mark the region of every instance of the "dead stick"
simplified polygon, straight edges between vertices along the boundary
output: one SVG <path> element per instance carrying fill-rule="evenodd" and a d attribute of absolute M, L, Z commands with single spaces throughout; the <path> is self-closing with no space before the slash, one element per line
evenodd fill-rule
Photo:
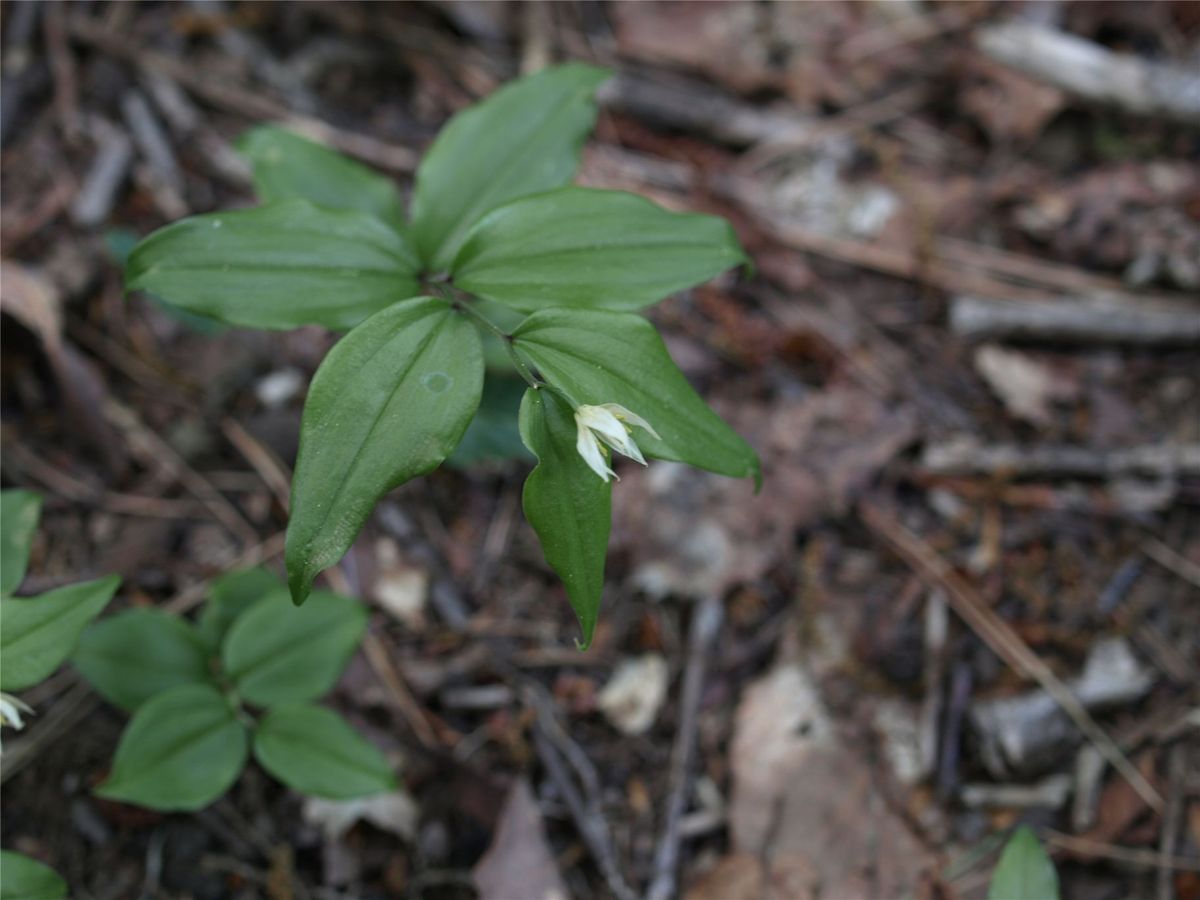
<path fill-rule="evenodd" d="M 1187 746 L 1178 742 L 1171 749 L 1168 756 L 1167 771 L 1168 784 L 1167 807 L 1162 819 L 1157 878 L 1157 900 L 1171 900 L 1175 897 L 1173 872 L 1170 863 L 1176 852 L 1183 812 L 1184 782 L 1187 770 Z"/>
<path fill-rule="evenodd" d="M 378 636 L 369 629 L 363 639 L 362 646 L 369 665 L 383 686 L 392 704 L 405 720 L 423 746 L 429 750 L 439 749 L 441 745 L 425 713 L 392 661 L 390 655 Z M 362 596 L 361 586 L 351 567 L 353 558 L 348 555 L 341 564 L 326 571 L 325 576 L 336 591 L 347 596 Z"/>
<path fill-rule="evenodd" d="M 284 549 L 286 533 L 281 531 L 250 548 L 240 555 L 227 568 L 232 570 L 259 565 L 279 555 Z M 166 611 L 178 615 L 183 615 L 199 604 L 204 598 L 209 586 L 209 581 L 198 581 L 184 587 L 160 607 Z"/>
<path fill-rule="evenodd" d="M 1067 342 L 1078 344 L 1122 344 L 1142 346 L 1186 346 L 1200 343 L 1200 310 L 1193 305 L 1148 303 L 1126 299 L 1072 297 L 1064 298 L 1030 298 L 1018 302 L 990 297 L 963 295 L 953 298 L 950 314 L 950 327 L 957 335 L 974 340 L 1019 340 Z"/>
<path fill-rule="evenodd" d="M 661 835 L 655 857 L 653 879 L 647 893 L 648 900 L 666 900 L 677 895 L 676 876 L 681 839 L 680 824 L 687 803 L 695 752 L 699 710 L 709 655 L 724 617 L 721 602 L 716 596 L 708 595 L 698 605 L 694 613 L 689 634 L 687 666 L 683 681 L 680 723 L 672 753 L 670 773 L 670 788 Z"/>
<path fill-rule="evenodd" d="M 969 437 L 928 445 L 921 456 L 920 467 L 925 473 L 938 476 L 997 476 L 1005 478 L 1080 478 L 1103 479 L 1142 475 L 1161 479 L 1200 476 L 1200 444 L 1145 445 L 1111 450 L 1102 450 L 1072 445 L 1047 445 L 1028 447 L 1009 445 L 980 445 Z"/>
<path fill-rule="evenodd" d="M 364 135 L 347 132 L 317 118 L 296 113 L 280 102 L 252 92 L 238 85 L 219 81 L 179 59 L 141 46 L 129 40 L 128 35 L 119 34 L 81 16 L 73 16 L 67 20 L 67 30 L 71 37 L 138 66 L 143 71 L 168 77 L 210 104 L 253 120 L 279 121 L 294 125 L 327 140 L 345 152 L 394 172 L 408 173 L 415 169 L 418 156 L 413 150 Z"/>
<path fill-rule="evenodd" d="M 976 43 L 985 54 L 1005 65 L 1090 101 L 1109 104 L 1143 115 L 1158 115 L 1188 123 L 1200 123 L 1200 74 L 1194 69 L 1153 63 L 1129 54 L 1117 53 L 1086 39 L 1038 24 L 1013 20 L 981 29 L 976 35 Z"/>
<path fill-rule="evenodd" d="M 620 900 L 633 900 L 636 896 L 621 873 L 599 799 L 599 779 L 589 759 L 558 723 L 552 702 L 541 686 L 526 678 L 523 685 L 525 699 L 533 706 L 537 716 L 533 733 L 535 748 L 551 779 L 562 794 L 582 839 L 595 860 L 612 894 Z"/>
<path fill-rule="evenodd" d="M 1161 813 L 1164 806 L 1161 796 L 1089 714 L 1072 691 L 1020 638 L 1012 628 L 995 613 L 973 587 L 961 577 L 933 547 L 903 526 L 894 516 L 875 505 L 865 501 L 859 504 L 858 513 L 863 522 L 932 587 L 941 588 L 955 611 L 991 650 L 1018 672 L 1035 680 L 1059 705 L 1113 767 L 1120 773 L 1151 808 Z"/>
<path fill-rule="evenodd" d="M 424 711 L 408 687 L 379 636 L 369 630 L 363 639 L 363 649 L 368 661 L 376 675 L 381 681 L 396 707 L 426 750 L 441 750 L 441 745 Z"/>
<path fill-rule="evenodd" d="M 1157 850 L 1125 847 L 1095 841 L 1050 830 L 1046 830 L 1040 833 L 1047 844 L 1082 859 L 1105 859 L 1130 865 L 1148 868 L 1165 866 L 1178 871 L 1200 872 L 1200 859 L 1176 856 L 1165 859 Z"/>
<path fill-rule="evenodd" d="M 1200 588 L 1200 565 L 1194 562 L 1155 537 L 1151 536 L 1142 545 L 1143 552 L 1150 558 L 1182 579 Z"/>
<path fill-rule="evenodd" d="M 134 410 L 113 399 L 108 399 L 103 410 L 106 419 L 124 433 L 130 446 L 148 465 L 158 467 L 169 474 L 190 493 L 208 507 L 214 517 L 245 545 L 256 544 L 258 539 L 256 530 L 234 506 L 202 475 L 194 469 L 165 441 L 143 423 Z"/>

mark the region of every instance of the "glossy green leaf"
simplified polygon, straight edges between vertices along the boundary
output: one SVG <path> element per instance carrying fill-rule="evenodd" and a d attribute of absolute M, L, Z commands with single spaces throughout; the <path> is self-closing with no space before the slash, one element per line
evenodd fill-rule
<path fill-rule="evenodd" d="M 49 867 L 24 855 L 10 851 L 0 851 L 0 900 L 60 900 L 67 896 L 68 886 L 64 879 Z"/>
<path fill-rule="evenodd" d="M 611 483 L 603 481 L 586 465 L 576 449 L 576 429 L 570 405 L 546 389 L 526 391 L 520 413 L 520 432 L 525 444 L 539 462 L 526 481 L 523 492 L 524 513 L 539 538 L 547 562 L 563 582 L 583 632 L 582 650 L 591 644 L 598 615 L 603 587 L 606 551 L 611 525 Z"/>
<path fill-rule="evenodd" d="M 470 228 L 486 213 L 512 199 L 567 184 L 574 176 L 583 144 L 597 117 L 594 92 L 610 73 L 588 65 L 574 63 L 547 69 L 504 86 L 483 101 L 455 115 L 442 130 L 418 168 L 412 203 L 412 230 L 422 258 L 434 270 L 447 269 Z"/>
<path fill-rule="evenodd" d="M 224 640 L 222 654 L 224 672 L 235 684 L 240 696 L 258 706 L 303 702 L 318 697 L 332 688 L 352 655 L 366 628 L 367 612 L 363 605 L 352 599 L 326 592 L 314 592 L 303 606 L 296 608 L 285 593 L 273 593 L 263 598 L 235 621 Z"/>
<path fill-rule="evenodd" d="M 214 580 L 210 585 L 209 596 L 200 615 L 198 626 L 200 635 L 210 649 L 216 650 L 236 618 L 266 596 L 276 593 L 286 593 L 287 588 L 279 578 L 264 568 L 258 567 L 228 573 Z"/>
<path fill-rule="evenodd" d="M 1027 826 L 1021 826 L 1008 841 L 993 874 L 988 893 L 989 900 L 1059 900 L 1059 885 L 1055 867 L 1033 831 Z"/>
<path fill-rule="evenodd" d="M 729 223 L 719 217 L 670 212 L 642 197 L 625 192 L 569 187 L 516 200 L 488 214 L 473 229 L 451 266 L 456 287 L 527 312 L 551 306 L 632 310 L 657 302 L 671 294 L 701 283 L 747 259 Z"/>
<path fill-rule="evenodd" d="M 318 205 L 338 209 L 355 209 L 372 214 L 396 229 L 402 228 L 404 221 L 403 205 L 396 184 L 333 149 L 284 129 L 272 126 L 259 126 L 245 133 L 236 143 L 236 149 L 252 162 L 256 193 L 264 204 L 299 197 Z"/>
<path fill-rule="evenodd" d="M 545 380 L 566 395 L 575 406 L 615 403 L 648 421 L 660 438 L 636 428 L 632 436 L 645 456 L 682 462 L 727 476 L 761 478 L 757 453 L 713 411 L 694 390 L 672 360 L 655 327 L 637 314 L 602 311 L 548 309 L 532 314 L 514 333 L 515 347 L 532 362 Z"/>
<path fill-rule="evenodd" d="M 369 743 L 337 714 L 326 708 L 309 705 L 294 705 L 275 708 L 259 724 L 254 737 L 254 755 L 263 768 L 289 787 L 301 793 L 326 799 L 343 800 L 395 790 L 396 782 L 390 766 L 379 750 Z"/>
<path fill-rule="evenodd" d="M 0 598 L 0 689 L 11 691 L 27 688 L 49 676 L 72 652 L 83 629 L 110 601 L 120 583 L 120 577 L 113 575 L 91 581 L 62 587 L 33 598 Z"/>
<path fill-rule="evenodd" d="M 249 741 L 246 729 L 239 721 L 232 702 L 213 687 L 205 685 L 183 685 L 155 697 L 138 709 L 122 734 L 109 777 L 95 790 L 98 796 L 164 811 L 194 811 L 202 808 L 220 797 L 236 780 L 246 762 Z"/>
<path fill-rule="evenodd" d="M 380 497 L 402 483 L 437 467 L 457 445 L 479 404 L 484 366 L 476 328 L 443 300 L 416 297 L 378 313 L 348 334 L 328 354 L 311 383 L 302 419 L 299 452 L 294 477 L 286 550 L 289 583 L 295 602 L 303 602 L 317 573 L 336 563 L 350 547 Z"/>
<path fill-rule="evenodd" d="M 97 692 L 113 704 L 131 712 L 156 695 L 180 685 L 207 682 L 210 677 L 210 657 L 206 647 L 196 630 L 185 620 L 160 610 L 132 609 L 95 623 L 82 634 L 71 661 Z"/>
<path fill-rule="evenodd" d="M 0 493 L 0 595 L 10 594 L 19 587 L 26 573 L 33 540 L 40 516 L 42 501 L 40 496 L 30 491 L 18 490 L 7 490 Z"/>
<path fill-rule="evenodd" d="M 126 273 L 126 289 L 148 291 L 171 305 L 234 325 L 281 330 L 313 323 L 335 329 L 350 328 L 374 312 L 418 293 L 416 256 L 403 237 L 374 216 L 359 211 L 322 208 L 296 198 L 257 208 L 192 216 L 158 230 L 141 242 L 131 254 Z"/>

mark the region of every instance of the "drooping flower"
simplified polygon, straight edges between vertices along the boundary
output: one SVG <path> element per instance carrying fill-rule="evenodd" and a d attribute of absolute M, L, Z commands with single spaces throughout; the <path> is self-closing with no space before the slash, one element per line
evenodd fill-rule
<path fill-rule="evenodd" d="M 598 405 L 583 405 L 577 408 L 574 415 L 577 427 L 577 450 L 588 466 L 604 481 L 616 476 L 609 466 L 605 446 L 646 465 L 646 460 L 631 436 L 633 427 L 640 427 L 656 438 L 660 437 L 650 424 L 624 407 L 613 403 Z"/>
<path fill-rule="evenodd" d="M 21 713 L 33 714 L 33 709 L 16 697 L 5 693 L 0 693 L 0 725 L 11 727 L 20 731 L 23 727 Z"/>

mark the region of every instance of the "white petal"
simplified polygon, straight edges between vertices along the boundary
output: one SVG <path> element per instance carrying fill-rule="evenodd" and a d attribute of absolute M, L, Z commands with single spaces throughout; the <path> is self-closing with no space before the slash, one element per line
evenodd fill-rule
<path fill-rule="evenodd" d="M 32 715 L 33 709 L 16 697 L 6 694 L 0 694 L 0 724 L 8 725 L 19 731 L 24 727 L 21 716 L 22 711 Z"/>
<path fill-rule="evenodd" d="M 618 404 L 603 404 L 602 407 L 610 412 L 620 420 L 625 421 L 634 426 L 643 428 L 647 431 L 654 437 L 661 440 L 660 436 L 648 422 L 639 416 Z"/>
<path fill-rule="evenodd" d="M 630 429 L 626 426 L 609 410 L 603 406 L 581 406 L 576 414 L 577 424 L 583 424 L 603 443 L 614 450 L 645 464 L 642 454 L 630 437 Z"/>
<path fill-rule="evenodd" d="M 577 412 L 577 451 L 586 463 L 603 481 L 607 482 L 610 475 L 615 477 L 615 473 L 609 468 L 600 445 L 592 431 L 581 422 Z"/>
<path fill-rule="evenodd" d="M 626 440 L 628 432 L 626 428 L 612 412 L 601 406 L 589 406 L 585 405 L 579 407 L 575 414 L 577 425 L 581 425 L 587 428 L 611 446 L 623 444 Z M 621 446 L 615 446 L 619 451 Z"/>

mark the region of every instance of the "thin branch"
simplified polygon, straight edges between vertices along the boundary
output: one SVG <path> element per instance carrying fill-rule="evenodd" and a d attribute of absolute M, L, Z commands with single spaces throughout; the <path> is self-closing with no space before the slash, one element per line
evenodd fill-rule
<path fill-rule="evenodd" d="M 1085 735 L 1153 810 L 1161 812 L 1165 806 L 1162 797 L 1096 722 L 1065 683 L 1023 642 L 1010 625 L 997 616 L 975 589 L 966 582 L 932 546 L 907 529 L 893 516 L 873 504 L 862 502 L 858 509 L 861 520 L 922 578 L 932 587 L 942 588 L 953 609 L 992 650 L 1015 670 L 1035 680 L 1063 709 Z"/>
<path fill-rule="evenodd" d="M 691 784 L 700 706 L 709 656 L 724 617 L 720 598 L 709 594 L 696 606 L 689 634 L 687 668 L 685 672 L 682 691 L 680 721 L 672 754 L 670 773 L 670 790 L 664 816 L 662 831 L 655 857 L 653 878 L 647 893 L 647 900 L 666 900 L 677 895 L 676 876 L 681 839 L 680 824 L 685 810 Z"/>

